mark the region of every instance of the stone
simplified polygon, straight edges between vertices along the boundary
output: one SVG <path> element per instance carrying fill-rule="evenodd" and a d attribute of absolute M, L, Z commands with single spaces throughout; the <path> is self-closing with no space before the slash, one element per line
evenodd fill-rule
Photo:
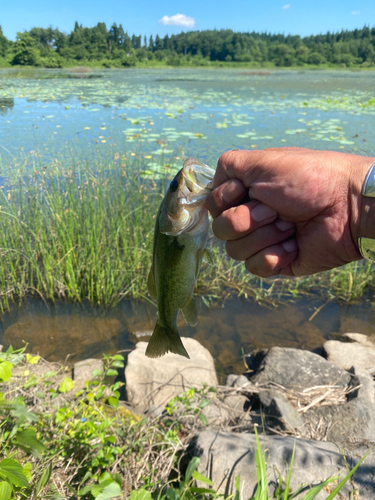
<path fill-rule="evenodd" d="M 68 354 L 77 355 L 95 344 L 100 344 L 108 347 L 108 341 L 119 334 L 124 329 L 122 324 L 117 318 L 94 318 L 76 314 L 64 316 L 35 315 L 27 313 L 5 330 L 3 339 L 5 344 L 11 345 L 16 349 L 23 347 L 24 342 L 28 343 L 28 351 L 34 354 L 38 354 L 49 361 L 64 360 Z"/>
<path fill-rule="evenodd" d="M 334 340 L 330 340 L 324 343 L 324 350 L 328 361 L 343 369 L 348 370 L 354 366 L 363 370 L 367 370 L 371 372 L 375 372 L 375 346 L 366 335 L 353 333 L 349 333 L 342 336 L 353 341 L 349 343 Z"/>
<path fill-rule="evenodd" d="M 319 385 L 337 385 L 346 388 L 350 382 L 351 377 L 350 374 L 318 355 L 310 352 L 292 348 L 288 348 L 272 347 L 272 348 L 261 351 L 255 355 L 256 373 L 250 377 L 250 381 L 255 384 L 261 385 L 273 382 L 285 387 L 301 390 Z"/>
<path fill-rule="evenodd" d="M 281 398 L 272 398 L 271 404 L 265 408 L 266 420 L 266 424 L 273 429 L 278 429 L 288 431 L 295 431 L 303 428 L 304 422 L 299 412 L 288 402 Z"/>
<path fill-rule="evenodd" d="M 139 331 L 129 332 L 129 340 L 135 344 L 141 341 L 143 341 L 148 342 L 150 339 L 152 335 L 153 331 L 151 330 L 143 330 Z"/>
<path fill-rule="evenodd" d="M 266 407 L 270 406 L 275 398 L 280 399 L 284 401 L 288 401 L 286 395 L 282 392 L 275 389 L 273 389 L 267 390 L 266 389 L 259 391 L 259 392 L 258 396 L 261 404 L 265 407 Z"/>
<path fill-rule="evenodd" d="M 138 410 L 145 411 L 152 405 L 165 407 L 169 400 L 192 387 L 202 388 L 204 384 L 209 387 L 214 386 L 218 384 L 213 358 L 207 349 L 194 339 L 190 338 L 182 338 L 184 345 L 189 354 L 190 359 L 171 353 L 159 358 L 149 358 L 144 355 L 148 343 L 142 342 L 137 343 L 135 349 L 129 354 L 125 371 L 125 379 L 127 400 Z"/>
<path fill-rule="evenodd" d="M 331 423 L 327 432 L 327 440 L 345 445 L 355 445 L 359 442 L 375 442 L 375 404 L 370 401 L 362 399 L 356 398 L 341 405 L 337 405 L 323 406 L 310 410 L 309 418 L 312 418 L 311 413 L 317 417 L 317 421 L 322 417 Z"/>
<path fill-rule="evenodd" d="M 248 408 L 246 408 L 249 404 L 249 400 L 246 396 L 239 394 L 235 394 L 237 395 L 230 395 L 225 397 L 223 401 L 223 404 L 232 410 L 234 410 L 234 413 L 243 413 Z"/>
<path fill-rule="evenodd" d="M 207 421 L 207 425 L 214 429 L 216 428 L 220 428 L 227 425 L 231 418 L 231 414 L 229 409 L 225 408 L 221 402 L 215 399 L 208 405 L 203 408 L 202 413 L 206 418 Z"/>
<path fill-rule="evenodd" d="M 73 374 L 74 380 L 84 382 L 93 380 L 94 376 L 93 375 L 93 370 L 103 370 L 103 361 L 100 359 L 95 359 L 91 358 L 74 363 Z"/>
<path fill-rule="evenodd" d="M 227 377 L 225 385 L 230 387 L 239 388 L 245 387 L 250 385 L 250 382 L 248 378 L 244 375 L 239 375 L 231 374 L 227 376 Z"/>
<path fill-rule="evenodd" d="M 227 495 L 234 493 L 235 476 L 240 475 L 241 498 L 249 498 L 254 496 L 257 482 L 255 457 L 256 441 L 255 434 L 237 434 L 214 431 L 208 429 L 200 432 L 195 440 L 191 443 L 189 451 L 190 456 L 197 456 L 201 459 L 197 470 L 211 479 L 214 484 L 213 488 L 220 493 Z M 311 484 L 315 485 L 344 470 L 343 477 L 345 474 L 345 461 L 339 448 L 331 443 L 310 441 L 288 437 L 260 435 L 259 437 L 262 448 L 267 450 L 267 464 L 269 495 L 273 495 L 277 482 L 279 470 L 283 477 L 287 477 L 290 462 L 295 444 L 295 454 L 290 487 L 294 490 L 301 484 Z M 346 486 L 341 497 L 337 496 L 337 500 L 342 499 L 349 500 L 349 490 Z M 328 491 L 323 491 L 315 498 L 319 500 L 324 499 L 328 496 Z M 349 465 L 353 467 L 353 462 L 349 461 Z M 371 493 L 375 494 L 374 486 Z"/>

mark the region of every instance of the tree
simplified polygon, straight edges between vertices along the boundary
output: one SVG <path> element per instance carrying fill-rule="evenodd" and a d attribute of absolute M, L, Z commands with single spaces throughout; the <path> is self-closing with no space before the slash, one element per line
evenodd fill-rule
<path fill-rule="evenodd" d="M 9 43 L 5 36 L 4 35 L 1 26 L 0 27 L 0 57 L 4 57 L 6 54 L 8 49 Z"/>
<path fill-rule="evenodd" d="M 38 65 L 39 61 L 39 54 L 35 46 L 36 42 L 34 38 L 26 32 L 18 32 L 17 35 L 16 41 L 14 45 L 14 56 L 12 60 L 12 65 L 27 65 L 34 66 Z"/>

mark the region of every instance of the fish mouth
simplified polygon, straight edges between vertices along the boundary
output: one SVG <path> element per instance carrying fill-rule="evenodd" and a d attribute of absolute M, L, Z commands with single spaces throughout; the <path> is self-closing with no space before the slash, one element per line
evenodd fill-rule
<path fill-rule="evenodd" d="M 187 158 L 184 162 L 183 167 L 181 172 L 185 182 L 187 189 L 192 193 L 199 195 L 207 195 L 211 190 L 210 186 L 214 176 L 215 172 L 212 168 L 205 164 L 193 158 Z"/>

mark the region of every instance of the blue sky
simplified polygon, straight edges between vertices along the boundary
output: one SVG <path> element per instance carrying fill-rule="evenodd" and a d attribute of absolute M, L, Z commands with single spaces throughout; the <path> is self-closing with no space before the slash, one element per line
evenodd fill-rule
<path fill-rule="evenodd" d="M 0 24 L 6 37 L 14 41 L 17 31 L 29 30 L 33 27 L 58 27 L 61 31 L 70 32 L 73 28 L 76 20 L 85 26 L 91 27 L 100 22 L 105 22 L 108 28 L 113 22 L 121 24 L 129 34 L 139 34 L 143 36 L 173 34 L 190 29 L 198 30 L 227 28 L 237 31 L 251 31 L 306 35 L 324 33 L 328 31 L 334 32 L 343 29 L 361 28 L 365 25 L 375 26 L 375 0 L 262 0 L 191 0 L 183 2 L 176 0 L 65 0 L 58 2 L 47 0 L 17 0 L 8 2 L 3 1 L 0 11 Z"/>

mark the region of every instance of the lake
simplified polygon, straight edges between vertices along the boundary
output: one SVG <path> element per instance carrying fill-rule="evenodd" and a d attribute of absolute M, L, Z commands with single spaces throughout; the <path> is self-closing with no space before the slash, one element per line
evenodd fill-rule
<path fill-rule="evenodd" d="M 180 69 L 130 70 L 95 70 L 86 74 L 76 74 L 61 70 L 40 70 L 41 79 L 13 78 L 11 70 L 0 70 L 0 149 L 3 183 L 7 174 L 23 165 L 27 168 L 51 163 L 64 164 L 79 161 L 95 162 L 98 155 L 111 161 L 117 154 L 142 159 L 142 176 L 157 179 L 171 176 L 180 168 L 184 157 L 193 156 L 214 167 L 220 154 L 228 149 L 250 149 L 285 146 L 296 146 L 354 152 L 364 154 L 374 152 L 375 108 L 374 84 L 375 73 L 343 71 L 294 71 L 188 70 Z M 201 302 L 198 328 L 194 330 L 181 324 L 181 335 L 194 336 L 209 348 L 222 372 L 243 370 L 242 353 L 255 348 L 279 345 L 316 349 L 328 338 L 345 331 L 372 332 L 374 321 L 371 302 L 339 305 L 333 301 L 325 303 L 317 298 L 313 301 L 291 302 L 277 309 L 234 298 L 224 303 L 224 307 L 208 308 Z M 30 349 L 52 360 L 70 355 L 73 360 L 134 346 L 134 332 L 152 329 L 156 316 L 155 308 L 147 303 L 123 300 L 114 310 L 104 312 L 87 305 L 74 305 L 64 302 L 46 306 L 44 302 L 26 301 L 22 308 L 3 315 L 0 342 L 21 347 L 23 339 L 29 343 Z"/>

